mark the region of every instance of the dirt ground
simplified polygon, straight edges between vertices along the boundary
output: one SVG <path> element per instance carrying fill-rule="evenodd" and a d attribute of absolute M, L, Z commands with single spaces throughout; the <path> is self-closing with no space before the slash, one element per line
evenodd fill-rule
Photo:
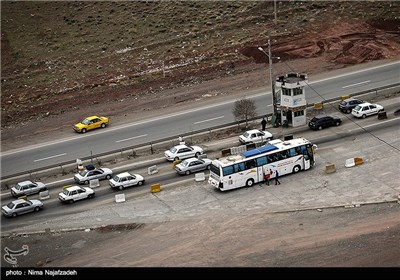
<path fill-rule="evenodd" d="M 278 1 L 278 22 L 274 23 L 272 2 L 258 1 L 184 2 L 182 6 L 152 2 L 123 1 L 116 6 L 108 2 L 18 2 L 2 1 L 1 50 L 2 59 L 1 96 L 1 147 L 3 151 L 41 142 L 73 135 L 72 125 L 88 115 L 103 114 L 110 117 L 112 126 L 211 102 L 241 97 L 248 91 L 264 88 L 270 89 L 266 56 L 256 50 L 259 45 L 268 50 L 266 35 L 272 35 L 272 55 L 282 57 L 273 64 L 274 76 L 294 71 L 314 75 L 363 63 L 400 57 L 400 3 L 395 1 L 374 1 L 322 2 Z M 115 267 L 399 267 L 400 247 L 392 245 L 398 244 L 400 228 L 390 226 L 398 217 L 398 205 L 378 204 L 354 209 L 329 209 L 322 212 L 308 211 L 265 215 L 261 212 L 250 216 L 226 217 L 205 217 L 201 220 L 187 220 L 176 222 L 115 228 L 108 231 L 76 232 L 54 235 L 41 235 L 13 238 L 13 244 L 22 246 L 29 237 L 30 257 L 18 259 L 20 266 Z M 142 23 L 148 27 L 144 33 Z M 116 36 L 108 39 L 101 36 Z"/>

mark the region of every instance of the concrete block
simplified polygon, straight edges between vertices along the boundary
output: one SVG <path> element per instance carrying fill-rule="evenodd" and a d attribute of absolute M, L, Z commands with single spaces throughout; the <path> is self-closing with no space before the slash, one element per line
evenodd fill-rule
<path fill-rule="evenodd" d="M 152 184 L 151 187 L 150 192 L 151 190 L 151 194 L 152 193 L 160 192 L 161 190 L 160 184 L 158 183 L 154 184 Z"/>
<path fill-rule="evenodd" d="M 45 200 L 50 198 L 49 191 L 47 190 L 45 191 L 39 192 L 39 200 Z"/>
<path fill-rule="evenodd" d="M 100 186 L 99 179 L 93 179 L 95 180 L 90 180 L 89 185 L 90 188 L 96 188 Z"/>
<path fill-rule="evenodd" d="M 356 166 L 355 165 L 355 163 L 354 158 L 348 158 L 350 159 L 346 159 L 345 166 L 346 167 L 348 168 Z"/>
<path fill-rule="evenodd" d="M 314 109 L 320 110 L 323 109 L 323 103 L 321 102 L 317 102 L 315 103 L 314 104 Z"/>
<path fill-rule="evenodd" d="M 195 176 L 195 180 L 196 182 L 205 181 L 205 173 L 203 172 L 198 172 L 200 173 L 196 173 Z"/>
<path fill-rule="evenodd" d="M 334 164 L 330 163 L 326 164 L 325 168 L 325 172 L 329 174 L 332 173 L 336 172 L 336 169 Z"/>
<path fill-rule="evenodd" d="M 363 159 L 358 157 L 357 157 L 355 158 L 354 159 L 355 165 L 361 165 L 363 163 Z"/>
<path fill-rule="evenodd" d="M 150 166 L 148 169 L 148 174 L 150 175 L 158 173 L 158 170 L 157 165 L 152 165 L 154 166 Z"/>
<path fill-rule="evenodd" d="M 126 201 L 125 198 L 125 194 L 119 194 L 115 195 L 115 202 L 118 203 L 124 202 Z"/>

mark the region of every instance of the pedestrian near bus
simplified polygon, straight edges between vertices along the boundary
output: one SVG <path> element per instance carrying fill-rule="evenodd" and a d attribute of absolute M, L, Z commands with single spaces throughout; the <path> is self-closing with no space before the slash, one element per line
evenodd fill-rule
<path fill-rule="evenodd" d="M 270 172 L 266 172 L 264 175 L 264 180 L 267 186 L 268 185 L 269 187 L 270 183 L 270 174 L 271 176 Z"/>
<path fill-rule="evenodd" d="M 276 170 L 275 175 L 275 185 L 280 185 L 281 184 L 279 180 L 279 174 L 278 170 Z"/>

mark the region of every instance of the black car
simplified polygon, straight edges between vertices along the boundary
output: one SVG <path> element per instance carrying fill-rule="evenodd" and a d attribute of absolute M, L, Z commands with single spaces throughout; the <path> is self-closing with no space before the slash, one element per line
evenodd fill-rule
<path fill-rule="evenodd" d="M 311 119 L 308 124 L 309 128 L 310 128 L 314 130 L 320 130 L 327 127 L 334 126 L 339 126 L 341 123 L 342 122 L 340 118 L 335 116 L 322 115 L 318 115 Z"/>
<path fill-rule="evenodd" d="M 351 114 L 352 109 L 356 107 L 356 106 L 360 104 L 365 103 L 365 101 L 353 98 L 349 98 L 344 100 L 343 100 L 339 103 L 338 107 L 341 112 L 349 114 L 350 112 Z"/>

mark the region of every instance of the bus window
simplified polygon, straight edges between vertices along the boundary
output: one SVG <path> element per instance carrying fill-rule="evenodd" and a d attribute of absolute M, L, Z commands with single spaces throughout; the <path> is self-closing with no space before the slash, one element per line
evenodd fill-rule
<path fill-rule="evenodd" d="M 241 163 L 239 163 L 234 165 L 234 170 L 235 174 L 237 172 L 244 171 L 245 169 L 245 163 L 243 162 Z"/>
<path fill-rule="evenodd" d="M 245 162 L 246 169 L 250 169 L 255 167 L 256 166 L 254 158 L 253 160 L 249 160 Z"/>
<path fill-rule="evenodd" d="M 297 151 L 296 153 L 295 148 L 291 148 L 289 151 L 290 158 L 291 157 L 296 156 L 297 155 Z"/>
<path fill-rule="evenodd" d="M 226 166 L 228 167 L 224 167 L 223 170 L 223 174 L 224 176 L 229 175 L 234 173 L 233 170 L 233 166 Z"/>
<path fill-rule="evenodd" d="M 262 166 L 266 164 L 267 164 L 268 160 L 267 162 L 267 157 L 265 156 L 263 157 L 257 158 L 256 160 L 257 166 Z"/>

